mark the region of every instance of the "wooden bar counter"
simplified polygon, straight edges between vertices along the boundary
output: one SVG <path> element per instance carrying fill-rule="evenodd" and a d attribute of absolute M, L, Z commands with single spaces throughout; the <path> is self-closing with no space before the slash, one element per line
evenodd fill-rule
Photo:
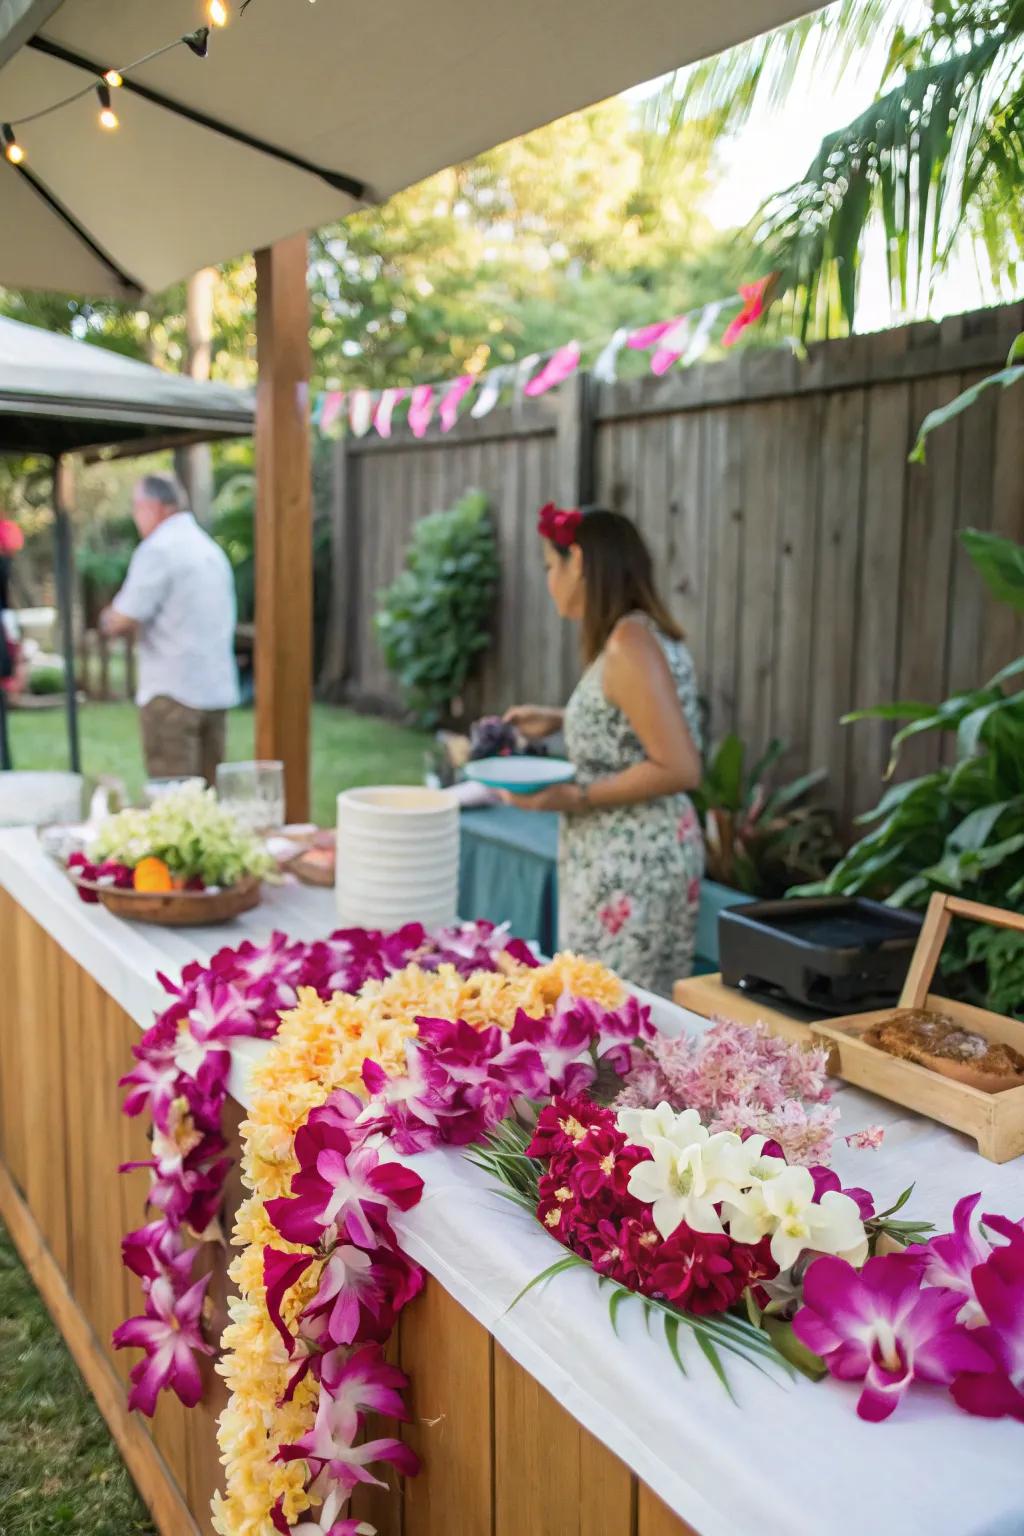
<path fill-rule="evenodd" d="M 70 909 L 67 897 L 78 900 L 59 871 L 45 864 L 26 833 L 0 837 L 0 1212 L 164 1536 L 210 1532 L 208 1501 L 220 1482 L 215 1422 L 226 1397 L 222 1382 L 207 1361 L 204 1400 L 191 1410 L 164 1393 L 153 1422 L 126 1410 L 127 1378 L 137 1351 L 114 1351 L 109 1339 L 118 1322 L 142 1309 L 140 1283 L 120 1264 L 120 1237 L 141 1222 L 149 1173 L 117 1174 L 119 1163 L 149 1156 L 145 1119 L 129 1120 L 120 1111 L 119 1077 L 131 1066 L 131 1047 L 161 1001 L 155 970 L 171 956 L 183 962 L 283 927 L 295 938 L 327 933 L 334 924 L 332 894 L 302 890 L 275 892 L 266 906 L 228 929 L 176 934 L 119 923 L 100 909 Z M 411 1377 L 411 1423 L 401 1431 L 423 1457 L 424 1473 L 386 1495 L 357 1496 L 353 1508 L 386 1536 L 679 1536 L 689 1530 L 621 1462 L 571 1417 L 441 1285 L 429 1278 L 425 1295 L 403 1315 L 396 1355 Z M 212 1291 L 223 1324 L 226 1254 L 209 1248 L 216 1275 Z M 229 1232 L 241 1189 L 233 1180 L 222 1221 Z M 241 1108 L 232 1102 L 231 1148 L 237 1160 Z M 118 975 L 113 994 L 93 976 L 94 970 Z M 77 955 L 60 941 L 73 923 L 78 932 Z"/>
<path fill-rule="evenodd" d="M 424 1198 L 398 1224 L 402 1247 L 428 1274 L 426 1293 L 402 1314 L 393 1354 L 410 1376 L 410 1423 L 400 1430 L 423 1459 L 421 1476 L 354 1501 L 354 1511 L 385 1536 L 776 1536 L 891 1536 L 1000 1536 L 1024 1531 L 1019 1424 L 961 1415 L 942 1392 L 915 1391 L 887 1425 L 866 1424 L 855 1415 L 857 1384 L 794 1382 L 727 1358 L 733 1401 L 683 1329 L 679 1339 L 687 1374 L 682 1377 L 656 1324 L 648 1334 L 639 1304 L 622 1305 L 612 1329 L 605 1294 L 587 1271 L 570 1272 L 512 1302 L 559 1254 L 539 1223 L 504 1201 L 457 1151 L 428 1152 L 413 1160 L 424 1181 Z M 43 857 L 33 833 L 0 831 L 0 1212 L 103 1413 L 163 1536 L 209 1534 L 209 1499 L 221 1479 L 215 1433 L 224 1387 L 208 1362 L 203 1402 L 188 1411 L 166 1393 L 152 1423 L 126 1410 L 127 1379 L 136 1351 L 113 1352 L 109 1336 L 120 1320 L 140 1310 L 140 1290 L 120 1262 L 120 1239 L 142 1221 L 148 1173 L 118 1176 L 118 1164 L 147 1156 L 146 1125 L 123 1118 L 117 1081 L 130 1064 L 132 1045 L 166 999 L 155 978 L 248 938 L 263 942 L 275 928 L 307 941 L 334 928 L 333 893 L 282 886 L 256 911 L 219 930 L 146 929 L 81 904 L 63 873 Z M 869 1186 L 881 1207 L 914 1182 L 913 1213 L 948 1231 L 955 1200 L 978 1189 L 981 1209 L 1024 1218 L 1024 1161 L 998 1166 L 979 1158 L 965 1137 L 845 1086 L 835 1096 L 843 1117 L 833 1163 L 843 1183 Z M 235 1042 L 227 1131 L 237 1158 L 248 1065 L 268 1048 L 264 1041 Z M 225 1250 L 209 1245 L 214 1340 L 226 1316 Z M 654 1016 L 666 1032 L 707 1027 L 704 1021 L 662 1002 Z M 886 1145 L 874 1153 L 852 1150 L 843 1137 L 870 1125 L 884 1128 Z M 228 1188 L 223 1218 L 229 1232 L 241 1192 L 237 1176 Z"/>

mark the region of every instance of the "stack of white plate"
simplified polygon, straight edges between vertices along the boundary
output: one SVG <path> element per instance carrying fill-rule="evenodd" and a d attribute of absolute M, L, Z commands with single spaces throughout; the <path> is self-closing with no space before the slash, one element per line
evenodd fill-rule
<path fill-rule="evenodd" d="M 452 792 L 422 787 L 378 787 L 349 790 L 338 796 L 336 887 L 337 910 L 342 924 L 391 930 L 416 920 L 431 928 L 453 923 L 457 913 L 459 853 L 459 810 Z"/>
<path fill-rule="evenodd" d="M 78 823 L 82 818 L 83 780 L 79 774 L 58 772 L 0 771 L 0 827 L 39 827 L 51 823 Z"/>

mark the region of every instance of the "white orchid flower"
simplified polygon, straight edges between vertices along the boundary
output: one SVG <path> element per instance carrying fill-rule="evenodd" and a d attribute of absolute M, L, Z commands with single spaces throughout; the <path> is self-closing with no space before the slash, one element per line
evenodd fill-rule
<path fill-rule="evenodd" d="M 867 1236 L 855 1201 L 838 1191 L 827 1191 L 816 1204 L 814 1197 L 814 1181 L 808 1169 L 785 1165 L 781 1171 L 758 1181 L 723 1204 L 723 1216 L 734 1240 L 753 1244 L 771 1233 L 771 1255 L 782 1271 L 788 1270 L 804 1251 L 838 1255 L 856 1265 L 862 1262 L 867 1252 Z"/>
<path fill-rule="evenodd" d="M 707 1143 L 710 1134 L 703 1125 L 697 1112 L 692 1108 L 678 1113 L 664 1100 L 655 1109 L 622 1109 L 617 1116 L 617 1126 L 632 1144 L 652 1150 L 656 1141 L 665 1140 L 686 1148 L 695 1143 Z"/>
<path fill-rule="evenodd" d="M 746 1178 L 747 1161 L 743 1154 L 741 1139 L 729 1131 L 710 1136 L 702 1126 L 702 1138 L 683 1145 L 665 1138 L 654 1139 L 651 1145 L 652 1159 L 636 1165 L 630 1173 L 628 1189 L 638 1200 L 652 1205 L 653 1220 L 661 1236 L 666 1239 L 684 1223 L 694 1232 L 721 1233 L 724 1229 L 716 1207 L 723 1200 L 738 1196 Z"/>

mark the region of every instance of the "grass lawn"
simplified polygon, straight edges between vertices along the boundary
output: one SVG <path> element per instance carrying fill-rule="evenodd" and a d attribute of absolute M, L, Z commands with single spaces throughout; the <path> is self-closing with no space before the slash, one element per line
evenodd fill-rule
<path fill-rule="evenodd" d="M 426 735 L 387 721 L 331 706 L 316 705 L 313 712 L 313 818 L 321 825 L 335 825 L 335 797 L 343 788 L 376 783 L 422 782 Z M 87 776 L 115 775 L 123 780 L 131 793 L 137 796 L 144 780 L 137 712 L 133 705 L 88 703 L 80 711 L 83 764 Z M 12 711 L 10 735 L 14 764 L 17 769 L 63 769 L 68 765 L 64 711 Z M 242 760 L 253 756 L 253 711 L 237 709 L 229 718 L 228 758 Z"/>
<path fill-rule="evenodd" d="M 150 1536 L 155 1531 L 104 1424 L 4 1230 L 0 1226 L 0 1536 Z M 343 709 L 317 705 L 313 721 L 313 811 L 321 826 L 335 824 L 335 797 L 341 789 L 364 784 L 422 781 L 426 737 L 421 733 Z M 116 775 L 136 794 L 144 780 L 136 710 L 129 704 L 87 704 L 81 711 L 83 766 L 88 776 Z M 17 769 L 64 769 L 68 763 L 63 711 L 14 712 L 11 721 L 12 752 Z M 229 758 L 250 759 L 253 751 L 253 712 L 236 710 L 230 717 Z"/>
<path fill-rule="evenodd" d="M 5 1536 L 156 1536 L 154 1526 L 124 1466 L 102 1418 L 19 1259 L 6 1231 L 0 1226 L 0 1531 Z"/>

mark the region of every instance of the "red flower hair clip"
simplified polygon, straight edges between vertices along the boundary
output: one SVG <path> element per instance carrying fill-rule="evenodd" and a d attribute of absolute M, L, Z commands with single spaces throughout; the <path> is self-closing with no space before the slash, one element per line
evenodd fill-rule
<path fill-rule="evenodd" d="M 538 517 L 538 534 L 562 549 L 567 549 L 574 543 L 583 515 L 579 509 L 562 509 L 550 501 L 541 508 Z"/>

